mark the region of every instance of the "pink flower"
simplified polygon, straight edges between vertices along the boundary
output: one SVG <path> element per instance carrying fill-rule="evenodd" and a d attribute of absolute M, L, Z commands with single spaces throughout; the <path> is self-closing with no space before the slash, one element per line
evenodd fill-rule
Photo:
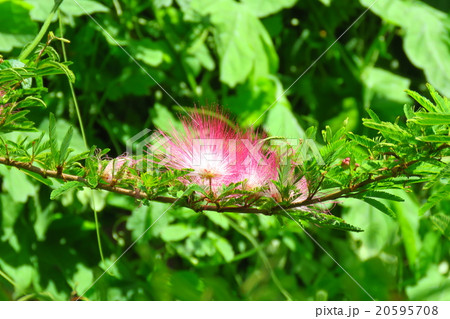
<path fill-rule="evenodd" d="M 244 181 L 243 188 L 250 189 L 268 186 L 271 180 L 277 178 L 278 158 L 274 152 L 264 151 L 261 139 L 257 138 L 257 134 L 253 129 L 249 129 L 245 133 L 233 125 L 225 115 L 216 110 L 216 117 L 198 109 L 192 115 L 181 120 L 183 129 L 179 131 L 174 128 L 168 133 L 160 131 L 161 135 L 167 140 L 164 149 L 165 153 L 159 153 L 157 157 L 162 165 L 170 169 L 193 169 L 187 178 L 181 179 L 184 184 L 195 183 L 203 186 L 216 193 L 222 186 Z"/>
<path fill-rule="evenodd" d="M 247 190 L 269 186 L 272 180 L 276 180 L 278 175 L 279 159 L 278 154 L 272 151 L 267 151 L 265 152 L 260 149 L 262 143 L 258 140 L 249 138 L 244 140 L 244 149 L 237 153 L 238 155 L 238 167 L 237 165 L 238 175 L 237 180 L 243 181 L 243 188 Z"/>
<path fill-rule="evenodd" d="M 108 163 L 101 168 L 101 176 L 106 182 L 111 183 L 115 180 L 118 180 L 122 178 L 131 178 L 132 176 L 128 169 L 126 168 L 131 167 L 136 163 L 133 159 L 125 155 L 123 155 L 116 158 L 109 160 Z"/>
<path fill-rule="evenodd" d="M 303 177 L 294 185 L 297 191 L 291 191 L 289 195 L 292 199 L 295 195 L 296 196 L 293 200 L 291 204 L 299 204 L 303 202 L 308 199 L 309 195 L 308 183 L 305 177 Z M 277 202 L 281 202 L 282 200 L 281 195 L 278 190 L 274 184 L 272 184 L 269 189 L 269 193 Z M 306 207 L 301 207 L 300 210 L 308 210 L 308 208 Z M 293 176 L 290 178 L 293 179 Z"/>

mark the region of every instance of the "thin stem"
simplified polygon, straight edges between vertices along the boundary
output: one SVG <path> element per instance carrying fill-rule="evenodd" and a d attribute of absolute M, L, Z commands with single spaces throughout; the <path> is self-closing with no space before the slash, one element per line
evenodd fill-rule
<path fill-rule="evenodd" d="M 74 104 L 78 120 L 81 133 L 83 140 L 85 144 L 86 150 L 89 149 L 89 148 L 86 137 L 79 107 L 74 89 L 72 82 L 68 81 L 71 92 L 72 97 Z M 59 10 L 58 9 L 58 14 L 60 33 L 60 37 L 64 39 L 63 31 L 63 27 L 61 11 Z M 67 56 L 64 41 L 61 41 L 63 56 L 64 62 L 67 62 Z"/>
<path fill-rule="evenodd" d="M 101 241 L 100 235 L 100 231 L 98 219 L 98 213 L 96 209 L 95 202 L 94 194 L 94 190 L 91 189 L 91 197 L 92 207 L 94 212 L 94 216 L 96 231 L 97 241 L 100 255 L 103 265 L 105 268 L 107 267 L 104 258 Z"/>
<path fill-rule="evenodd" d="M 284 288 L 279 280 L 270 264 L 270 262 L 267 256 L 262 249 L 262 248 L 257 241 L 250 233 L 243 229 L 236 223 L 230 218 L 227 219 L 232 228 L 238 232 L 246 238 L 254 247 L 259 256 L 263 262 L 269 273 L 274 283 L 283 295 L 288 301 L 292 301 L 292 298 L 288 292 Z"/>
<path fill-rule="evenodd" d="M 40 42 L 46 33 L 49 27 L 56 12 L 61 4 L 63 0 L 57 0 L 59 1 L 55 1 L 55 4 L 47 18 L 41 28 L 38 34 L 34 39 L 31 44 L 26 47 L 21 53 L 19 56 L 19 60 L 24 61 L 33 51 Z"/>
<path fill-rule="evenodd" d="M 5 273 L 1 270 L 0 271 L 0 276 L 4 278 L 6 280 L 12 285 L 15 287 L 16 285 L 14 281 Z"/>

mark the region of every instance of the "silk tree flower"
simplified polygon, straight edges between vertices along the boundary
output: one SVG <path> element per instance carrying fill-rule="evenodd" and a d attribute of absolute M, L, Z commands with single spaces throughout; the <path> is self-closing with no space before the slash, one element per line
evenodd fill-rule
<path fill-rule="evenodd" d="M 296 191 L 292 190 L 289 194 L 291 198 L 295 196 L 297 196 L 293 199 L 292 204 L 299 204 L 305 201 L 309 196 L 309 192 L 308 183 L 305 177 L 302 177 L 295 185 Z M 283 201 L 280 193 L 274 184 L 271 184 L 268 192 L 271 197 L 275 199 L 275 201 L 279 202 Z M 301 210 L 309 210 L 306 208 L 301 208 Z M 293 180 L 293 176 L 289 179 Z"/>
<path fill-rule="evenodd" d="M 103 180 L 111 184 L 114 180 L 118 180 L 124 178 L 132 178 L 131 173 L 126 169 L 129 167 L 133 167 L 136 161 L 126 155 L 122 155 L 113 159 L 109 159 L 107 164 L 102 166 L 100 170 L 100 173 Z"/>
<path fill-rule="evenodd" d="M 247 157 L 238 159 L 239 164 L 237 168 L 238 172 L 238 180 L 243 181 L 243 189 L 248 190 L 269 186 L 272 180 L 276 180 L 278 175 L 279 160 L 277 152 L 267 151 L 265 152 L 259 149 L 256 151 L 250 151 L 262 144 L 256 139 L 247 139 L 243 141 L 248 143 L 243 151 L 238 152 L 238 156 Z"/>
<path fill-rule="evenodd" d="M 181 180 L 185 184 L 193 183 L 201 185 L 213 192 L 217 192 L 222 186 L 226 186 L 232 183 L 243 182 L 243 187 L 247 190 L 259 187 L 269 186 L 270 180 L 276 178 L 278 161 L 275 153 L 266 152 L 262 150 L 261 141 L 254 130 L 250 129 L 245 132 L 234 126 L 226 116 L 216 110 L 216 116 L 197 109 L 191 116 L 181 119 L 182 131 L 172 128 L 170 132 L 159 132 L 166 140 L 163 152 L 158 154 L 159 164 L 169 169 L 192 169 L 191 173 Z M 148 145 L 151 152 L 153 145 Z"/>

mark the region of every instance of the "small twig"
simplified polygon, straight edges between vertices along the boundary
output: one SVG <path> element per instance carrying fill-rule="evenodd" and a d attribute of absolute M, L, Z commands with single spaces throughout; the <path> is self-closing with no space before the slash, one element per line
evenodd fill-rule
<path fill-rule="evenodd" d="M 223 207 L 216 205 L 203 205 L 195 209 L 202 211 L 210 211 L 236 213 L 253 214 L 276 215 L 282 211 L 299 207 L 308 206 L 333 200 L 343 197 L 348 194 L 354 192 L 356 189 L 364 187 L 370 184 L 394 177 L 393 173 L 388 175 L 383 175 L 372 178 L 371 177 L 351 187 L 343 189 L 337 192 L 320 197 L 309 198 L 302 202 L 284 206 L 279 205 L 270 210 L 264 210 L 255 208 L 238 206 L 234 207 Z M 54 178 L 61 179 L 65 181 L 77 181 L 88 185 L 87 180 L 80 176 L 68 174 L 52 170 L 43 169 L 32 165 L 33 164 L 13 160 L 8 158 L 0 157 L 0 164 L 14 167 L 36 173 L 45 178 Z M 145 199 L 163 203 L 174 203 L 179 199 L 174 197 L 161 196 L 149 197 L 147 194 L 136 189 L 128 189 L 100 183 L 94 188 L 129 196 L 138 199 Z M 402 164 L 402 167 L 397 166 L 397 168 L 403 170 L 419 161 L 415 160 Z"/>

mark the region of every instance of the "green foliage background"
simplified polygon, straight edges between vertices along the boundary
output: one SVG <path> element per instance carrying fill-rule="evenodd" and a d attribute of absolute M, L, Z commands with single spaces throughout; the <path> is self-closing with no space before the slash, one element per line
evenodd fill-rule
<path fill-rule="evenodd" d="M 348 117 L 348 129 L 359 134 L 372 134 L 361 122 L 369 107 L 377 112 L 383 120 L 392 121 L 403 114 L 403 104 L 412 102 L 403 91 L 409 88 L 427 96 L 425 83 L 429 82 L 446 97 L 450 95 L 450 4 L 444 0 L 413 1 L 399 0 L 380 0 L 340 38 L 341 34 L 372 4 L 372 0 L 349 1 L 325 0 L 216 0 L 133 0 L 121 1 L 64 0 L 60 8 L 65 38 L 70 39 L 67 54 L 76 77 L 75 88 L 89 145 L 112 148 L 112 156 L 124 153 L 126 141 L 144 128 L 166 128 L 183 106 L 219 104 L 232 113 L 242 126 L 259 125 L 272 135 L 301 138 L 306 128 L 313 125 L 323 128 L 328 124 L 335 132 Z M 276 217 L 210 213 L 201 214 L 180 208 L 168 210 L 145 234 L 84 296 L 91 300 L 327 300 L 369 300 L 369 296 L 294 223 L 280 224 Z M 66 300 L 84 293 L 103 271 L 169 207 L 165 204 L 155 203 L 140 207 L 130 198 L 93 190 L 69 191 L 56 200 L 50 200 L 51 189 L 41 185 L 17 170 L 0 166 L 1 193 L 0 198 L 0 299 Z M 331 212 L 365 229 L 363 233 L 345 233 L 307 225 L 307 231 L 377 300 L 450 300 L 449 257 L 449 199 L 426 211 L 418 210 L 435 191 L 418 185 L 409 192 L 395 191 L 405 202 L 385 202 L 397 215 L 396 221 L 357 200 L 342 200 Z M 29 0 L 0 0 L 0 53 L 6 58 L 18 57 L 22 47 L 33 39 L 53 6 L 53 1 Z M 67 79 L 54 75 L 47 80 L 48 93 L 44 98 L 49 110 L 35 110 L 30 117 L 42 128 L 48 128 L 48 111 L 56 114 L 57 135 L 63 137 L 69 125 L 77 126 L 76 114 Z M 95 233 L 94 210 L 98 212 L 105 264 L 101 262 Z M 74 128 L 72 148 L 81 153 L 85 146 L 78 129 Z M 62 35 L 56 19 L 50 29 Z M 287 94 L 278 98 L 289 87 Z"/>

